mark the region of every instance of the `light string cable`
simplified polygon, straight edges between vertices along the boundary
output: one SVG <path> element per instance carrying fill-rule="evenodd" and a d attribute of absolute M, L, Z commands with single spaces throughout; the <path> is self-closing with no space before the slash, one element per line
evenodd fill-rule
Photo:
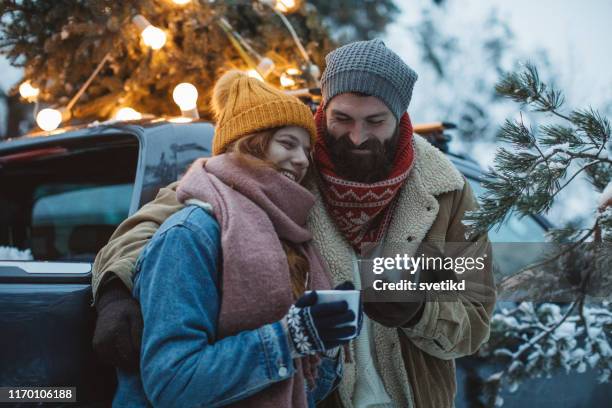
<path fill-rule="evenodd" d="M 66 106 L 66 109 L 69 113 L 78 100 L 89 86 L 93 80 L 98 74 L 104 66 L 111 56 L 111 51 L 106 53 L 106 54 L 86 81 L 81 87 L 78 91 L 69 102 Z"/>
<path fill-rule="evenodd" d="M 292 38 L 305 61 L 310 65 L 312 64 L 310 57 L 306 50 L 302 44 L 300 39 L 291 23 L 283 13 L 274 8 L 272 4 L 268 1 L 262 1 L 261 3 L 267 6 L 279 17 L 286 27 L 291 34 Z"/>
<path fill-rule="evenodd" d="M 241 58 L 246 62 L 249 67 L 257 69 L 258 65 L 249 54 L 251 54 L 260 61 L 264 58 L 248 44 L 241 35 L 234 30 L 233 26 L 229 23 L 225 17 L 219 17 L 217 23 L 222 29 L 227 36 L 231 43 L 238 52 Z"/>

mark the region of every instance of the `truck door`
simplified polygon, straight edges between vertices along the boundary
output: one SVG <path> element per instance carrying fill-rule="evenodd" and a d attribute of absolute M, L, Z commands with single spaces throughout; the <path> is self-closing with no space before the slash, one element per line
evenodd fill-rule
<path fill-rule="evenodd" d="M 77 401 L 82 404 L 106 404 L 112 399 L 115 379 L 112 369 L 96 359 L 91 346 L 95 313 L 91 305 L 91 269 L 96 253 L 105 244 L 117 225 L 128 215 L 133 192 L 139 149 L 137 138 L 130 136 L 107 136 L 98 138 L 89 136 L 81 139 L 54 142 L 42 140 L 23 149 L 6 151 L 0 148 L 0 387 L 76 387 Z"/>

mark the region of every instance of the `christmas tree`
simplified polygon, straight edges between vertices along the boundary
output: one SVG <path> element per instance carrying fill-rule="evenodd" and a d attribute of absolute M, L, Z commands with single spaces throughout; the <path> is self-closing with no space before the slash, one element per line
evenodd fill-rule
<path fill-rule="evenodd" d="M 316 87 L 326 54 L 337 45 L 330 37 L 330 31 L 342 32 L 341 38 L 353 40 L 372 37 L 380 33 L 398 11 L 392 1 L 368 1 L 360 8 L 355 0 L 302 2 L 298 0 L 225 1 L 193 0 L 136 0 L 121 2 L 106 0 L 6 0 L 0 4 L 1 23 L 0 51 L 7 56 L 13 65 L 25 68 L 24 83 L 37 90 L 37 100 L 40 104 L 69 109 L 73 123 L 110 119 L 121 107 L 129 107 L 146 114 L 176 116 L 179 112 L 171 97 L 175 86 L 186 81 L 197 88 L 199 96 L 197 108 L 201 117 L 208 119 L 210 90 L 221 72 L 231 68 L 243 69 L 287 90 Z M 365 21 L 373 21 L 366 32 L 352 21 Z"/>
<path fill-rule="evenodd" d="M 576 109 L 565 113 L 563 92 L 542 82 L 535 66 L 527 64 L 522 72 L 506 74 L 495 88 L 499 94 L 519 103 L 524 108 L 547 115 L 547 123 L 530 127 L 522 120 L 506 121 L 499 134 L 502 143 L 507 144 L 497 151 L 494 167 L 482 183 L 486 193 L 480 198 L 481 208 L 469 214 L 466 222 L 472 231 L 486 231 L 500 225 L 514 212 L 521 216 L 544 213 L 549 210 L 561 191 L 582 175 L 586 176 L 594 189 L 601 193 L 597 210 L 590 225 L 584 227 L 570 225 L 548 231 L 549 245 L 553 250 L 543 254 L 542 259 L 497 283 L 500 299 L 511 293 L 522 293 L 514 307 L 505 307 L 492 318 L 491 339 L 480 352 L 480 356 L 504 363 L 506 368 L 489 377 L 484 385 L 489 406 L 501 405 L 500 388 L 506 385 L 513 392 L 524 379 L 548 376 L 560 370 L 582 373 L 590 369 L 597 370 L 599 382 L 612 382 L 612 307 L 610 296 L 612 292 L 612 253 L 609 246 L 612 241 L 612 160 L 608 155 L 610 148 L 611 128 L 609 120 L 593 109 Z M 550 295 L 555 303 L 535 303 L 530 300 L 542 300 Z"/>

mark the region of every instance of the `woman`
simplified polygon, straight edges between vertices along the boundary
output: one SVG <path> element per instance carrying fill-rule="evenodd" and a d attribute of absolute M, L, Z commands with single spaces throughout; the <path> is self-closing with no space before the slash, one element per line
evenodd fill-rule
<path fill-rule="evenodd" d="M 316 291 L 304 295 L 305 290 L 330 289 L 330 279 L 311 243 L 312 235 L 304 228 L 307 214 L 314 203 L 314 197 L 300 184 L 309 166 L 309 154 L 315 135 L 313 118 L 308 108 L 298 100 L 237 71 L 230 71 L 217 82 L 212 96 L 217 125 L 213 142 L 213 158 L 197 160 L 179 183 L 177 198 L 187 205 L 164 222 L 144 250 L 137 263 L 133 294 L 140 302 L 144 320 L 140 372 L 134 375 L 119 370 L 114 406 L 185 406 L 306 407 L 325 397 L 337 382 L 341 368 L 338 347 L 357 335 L 358 327 L 343 326 L 356 318 L 345 302 L 318 304 Z M 348 282 L 338 289 L 353 289 Z"/>

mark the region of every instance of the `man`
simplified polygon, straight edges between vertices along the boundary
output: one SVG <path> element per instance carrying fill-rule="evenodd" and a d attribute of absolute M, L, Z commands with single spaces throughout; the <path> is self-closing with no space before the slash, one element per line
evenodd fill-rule
<path fill-rule="evenodd" d="M 330 53 L 321 83 L 323 102 L 316 114 L 318 138 L 313 159 L 317 170 L 310 186 L 317 200 L 308 225 L 335 281 L 353 280 L 360 285 L 359 263 L 364 246 L 427 242 L 442 250 L 448 242 L 465 244 L 460 255 L 481 256 L 489 250 L 487 234 L 467 239 L 462 219 L 466 211 L 475 209 L 477 205 L 468 183 L 441 152 L 413 133 L 407 110 L 417 74 L 379 40 L 350 43 Z M 349 407 L 452 407 L 456 390 L 454 358 L 474 353 L 488 338 L 490 318 L 494 304 L 491 271 L 486 270 L 472 287 L 483 295 L 479 297 L 469 292 L 452 294 L 450 299 L 441 300 L 431 293 L 426 295 L 427 301 L 397 302 L 368 302 L 361 336 L 351 344 L 351 357 L 345 365 L 345 375 L 330 405 Z M 93 288 L 98 317 L 93 345 L 100 354 L 116 365 L 137 365 L 142 323 L 139 308 L 129 293 L 135 260 L 147 241 L 164 219 L 180 208 L 171 186 L 160 191 L 157 198 L 121 225 L 97 257 L 94 269 Z M 425 281 L 440 281 L 457 275 L 431 270 L 419 279 Z"/>

